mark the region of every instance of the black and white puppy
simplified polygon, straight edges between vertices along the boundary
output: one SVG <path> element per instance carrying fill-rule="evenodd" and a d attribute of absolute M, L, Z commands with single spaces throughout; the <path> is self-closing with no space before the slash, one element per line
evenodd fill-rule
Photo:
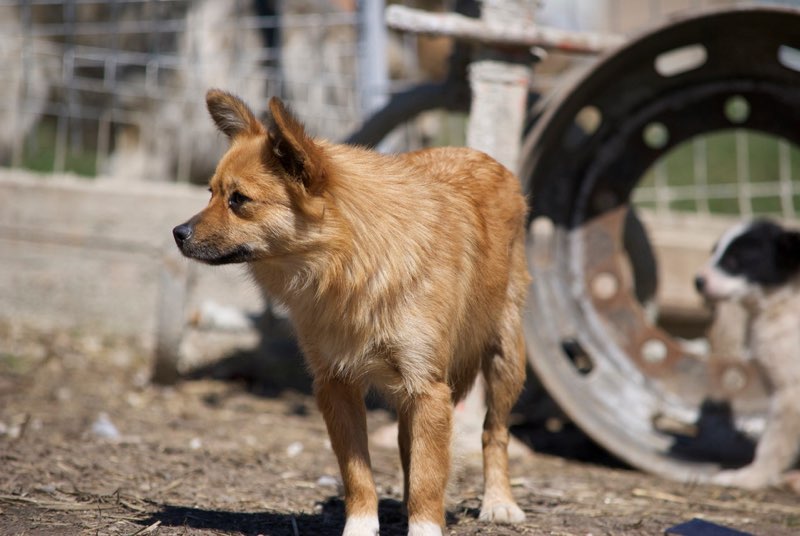
<path fill-rule="evenodd" d="M 757 445 L 754 459 L 751 464 L 738 469 L 722 471 L 712 478 L 712 483 L 753 489 L 780 483 L 784 472 L 792 466 L 800 449 L 800 232 L 785 229 L 768 220 L 755 220 L 740 224 L 728 230 L 713 249 L 710 261 L 698 272 L 695 282 L 697 290 L 709 301 L 734 300 L 740 302 L 748 314 L 745 342 L 747 358 L 756 360 L 762 368 L 772 391 L 765 429 Z"/>

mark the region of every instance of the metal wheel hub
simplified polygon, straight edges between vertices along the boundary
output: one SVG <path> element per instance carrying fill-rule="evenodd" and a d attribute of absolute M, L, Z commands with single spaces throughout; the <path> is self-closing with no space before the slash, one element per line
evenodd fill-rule
<path fill-rule="evenodd" d="M 772 134 L 800 144 L 800 11 L 774 8 L 748 8 L 704 13 L 649 32 L 606 57 L 551 106 L 525 142 L 521 178 L 532 200 L 528 256 L 533 279 L 526 326 L 531 365 L 548 391 L 578 425 L 604 447 L 633 466 L 679 480 L 701 480 L 738 447 L 739 429 L 757 430 L 763 422 L 766 392 L 756 371 L 748 364 L 721 356 L 702 358 L 690 354 L 679 341 L 648 321 L 642 302 L 655 293 L 654 269 L 646 248 L 637 250 L 625 242 L 639 234 L 647 247 L 646 235 L 629 203 L 632 192 L 647 169 L 670 149 L 695 136 L 727 128 L 743 128 Z M 717 411 L 716 422 L 731 421 L 727 432 L 706 433 L 704 418 Z M 732 413 L 719 410 L 714 400 L 728 397 Z M 691 433 L 673 431 L 692 427 Z"/>

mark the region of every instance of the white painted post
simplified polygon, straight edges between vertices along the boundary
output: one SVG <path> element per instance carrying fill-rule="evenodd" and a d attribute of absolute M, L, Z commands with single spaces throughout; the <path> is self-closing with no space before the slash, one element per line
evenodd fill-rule
<path fill-rule="evenodd" d="M 473 95 L 467 135 L 467 145 L 487 153 L 513 171 L 517 172 L 520 144 L 533 61 L 531 56 L 516 51 L 509 53 L 485 47 L 480 52 L 478 59 L 469 65 L 469 80 Z M 534 14 L 538 0 L 483 0 L 482 19 L 487 26 L 517 25 L 527 23 L 534 24 Z"/>
<path fill-rule="evenodd" d="M 518 171 L 519 152 L 533 61 L 532 57 L 517 50 L 508 52 L 485 47 L 479 51 L 478 59 L 469 65 L 469 80 L 472 93 L 472 100 L 467 133 L 467 145 L 487 153 L 514 172 Z M 455 446 L 462 452 L 473 452 L 480 449 L 484 415 L 486 411 L 483 379 L 481 375 L 464 401 L 457 406 L 455 414 Z M 481 19 L 488 27 L 499 27 L 527 22 L 533 25 L 537 0 L 483 0 Z"/>

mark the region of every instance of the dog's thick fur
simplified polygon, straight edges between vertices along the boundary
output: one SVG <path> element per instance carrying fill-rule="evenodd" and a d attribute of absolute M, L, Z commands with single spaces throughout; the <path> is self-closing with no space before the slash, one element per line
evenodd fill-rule
<path fill-rule="evenodd" d="M 800 232 L 784 229 L 770 221 L 756 220 L 733 227 L 721 238 L 706 266 L 701 269 L 696 280 L 697 289 L 710 301 L 729 300 L 740 302 L 747 314 L 745 345 L 746 358 L 754 359 L 761 367 L 772 391 L 765 429 L 758 442 L 752 463 L 739 469 L 723 471 L 711 478 L 714 483 L 753 489 L 782 483 L 784 472 L 792 466 L 800 449 Z"/>
<path fill-rule="evenodd" d="M 313 139 L 276 98 L 271 99 L 266 125 L 258 121 L 242 100 L 216 89 L 207 93 L 208 108 L 219 129 L 232 140 L 211 181 L 211 201 L 206 209 L 173 231 L 184 255 L 211 264 L 247 262 L 256 281 L 273 297 L 285 304 L 314 379 L 315 393 L 341 469 L 345 489 L 347 519 L 345 534 L 378 534 L 377 498 L 371 474 L 363 396 L 370 386 L 382 392 L 396 405 L 399 419 L 399 440 L 410 534 L 439 534 L 444 522 L 444 493 L 448 474 L 453 402 L 465 396 L 480 370 L 486 377 L 488 410 L 483 433 L 485 488 L 481 519 L 518 523 L 525 517 L 512 498 L 508 477 L 507 416 L 523 384 L 525 365 L 521 311 L 529 281 L 524 258 L 525 202 L 514 174 L 483 153 L 463 148 L 440 148 L 399 155 L 383 155 L 364 149 Z"/>

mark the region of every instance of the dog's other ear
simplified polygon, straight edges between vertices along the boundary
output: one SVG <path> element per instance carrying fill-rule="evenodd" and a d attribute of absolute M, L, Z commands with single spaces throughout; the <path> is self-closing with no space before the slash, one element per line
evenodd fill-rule
<path fill-rule="evenodd" d="M 800 232 L 791 230 L 783 230 L 777 239 L 776 250 L 776 254 L 778 265 L 789 274 L 796 274 L 800 272 Z"/>
<path fill-rule="evenodd" d="M 208 111 L 219 129 L 232 140 L 243 134 L 254 135 L 264 134 L 264 127 L 245 103 L 239 98 L 229 93 L 216 89 L 212 89 L 207 92 L 206 99 Z"/>
<path fill-rule="evenodd" d="M 307 134 L 302 124 L 283 104 L 277 97 L 272 97 L 269 102 L 269 117 L 267 123 L 267 132 L 269 140 L 266 148 L 268 152 L 267 157 L 269 161 L 276 161 L 285 172 L 292 178 L 301 182 L 306 190 L 313 195 L 319 195 L 325 188 L 327 177 L 325 162 L 325 157 L 321 149 Z"/>

